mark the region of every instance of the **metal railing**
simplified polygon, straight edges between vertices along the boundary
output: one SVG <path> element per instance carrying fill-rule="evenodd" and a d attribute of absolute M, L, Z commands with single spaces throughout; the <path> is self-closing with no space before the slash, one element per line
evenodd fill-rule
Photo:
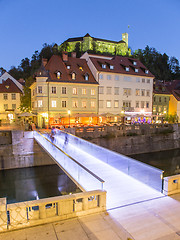
<path fill-rule="evenodd" d="M 47 137 L 41 134 L 40 132 L 34 131 L 34 137 L 35 139 L 43 148 L 56 162 L 62 169 L 76 184 L 82 191 L 88 191 L 100 189 L 103 190 L 103 186 L 105 181 L 81 164 L 75 159 L 73 158 L 69 155 L 62 149 L 55 144 Z"/>

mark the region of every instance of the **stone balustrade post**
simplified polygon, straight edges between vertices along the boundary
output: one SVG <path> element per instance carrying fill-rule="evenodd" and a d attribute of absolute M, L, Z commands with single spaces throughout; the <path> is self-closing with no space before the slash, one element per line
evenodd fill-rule
<path fill-rule="evenodd" d="M 41 204 L 43 205 L 39 205 L 39 218 L 42 219 L 46 218 L 46 211 L 45 204 Z"/>

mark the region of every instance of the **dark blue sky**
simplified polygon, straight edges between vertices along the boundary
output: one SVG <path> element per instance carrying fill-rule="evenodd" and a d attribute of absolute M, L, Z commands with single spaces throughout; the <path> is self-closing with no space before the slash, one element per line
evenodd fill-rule
<path fill-rule="evenodd" d="M 28 57 L 30 59 L 35 50 L 41 50 L 43 43 L 55 43 L 59 44 L 70 37 L 84 36 L 87 32 L 94 37 L 118 41 L 122 39 L 122 33 L 128 31 L 129 35 L 129 46 L 134 50 L 139 48 L 143 49 L 147 45 L 155 48 L 162 53 L 166 53 L 170 56 L 175 56 L 180 62 L 180 49 L 179 45 L 180 33 L 180 0 L 129 0 L 125 1 L 119 0 L 94 0 L 90 1 L 82 0 L 70 0 L 66 1 L 58 0 L 7 0 L 0 0 L 0 67 L 4 67 L 8 71 L 12 65 L 18 66 L 23 58 Z M 128 30 L 128 24 L 130 27 Z"/>

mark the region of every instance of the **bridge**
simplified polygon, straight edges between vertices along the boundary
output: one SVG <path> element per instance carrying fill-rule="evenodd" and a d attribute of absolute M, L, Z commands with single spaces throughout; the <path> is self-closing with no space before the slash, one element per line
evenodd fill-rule
<path fill-rule="evenodd" d="M 161 170 L 109 150 L 91 143 L 68 133 L 58 130 L 53 142 L 48 135 L 35 131 L 34 136 L 35 139 L 54 160 L 79 187 L 83 191 L 88 191 L 100 189 L 103 189 L 107 191 L 107 209 L 111 209 L 136 203 L 142 202 L 147 200 L 159 198 L 165 196 L 161 193 L 162 189 L 162 181 L 163 171 Z"/>

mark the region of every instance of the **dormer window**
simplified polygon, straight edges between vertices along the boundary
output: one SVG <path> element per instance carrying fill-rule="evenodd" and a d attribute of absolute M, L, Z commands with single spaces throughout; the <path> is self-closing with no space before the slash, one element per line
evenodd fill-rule
<path fill-rule="evenodd" d="M 89 75 L 87 74 L 85 74 L 85 80 L 88 81 L 89 79 Z"/>
<path fill-rule="evenodd" d="M 125 67 L 125 69 L 128 73 L 129 71 L 129 67 Z"/>
<path fill-rule="evenodd" d="M 138 69 L 136 68 L 135 67 L 135 72 L 138 73 Z"/>
<path fill-rule="evenodd" d="M 150 72 L 147 70 L 145 70 L 145 73 L 148 74 Z"/>
<path fill-rule="evenodd" d="M 9 85 L 4 86 L 6 87 L 7 90 L 9 87 Z"/>
<path fill-rule="evenodd" d="M 83 71 L 83 69 L 80 65 L 79 68 L 79 70 Z"/>
<path fill-rule="evenodd" d="M 114 68 L 114 66 L 112 65 L 110 65 L 110 69 L 113 70 Z"/>
<path fill-rule="evenodd" d="M 105 69 L 106 69 L 106 64 L 102 64 L 102 68 Z"/>
<path fill-rule="evenodd" d="M 134 60 L 133 65 L 135 65 L 136 67 L 137 63 L 136 60 L 135 62 Z"/>
<path fill-rule="evenodd" d="M 76 75 L 73 71 L 72 76 L 72 80 L 75 80 L 76 79 Z"/>
<path fill-rule="evenodd" d="M 67 65 L 67 69 L 70 69 L 70 65 Z"/>
<path fill-rule="evenodd" d="M 61 75 L 61 74 L 58 70 L 57 74 L 57 78 L 60 79 Z"/>

